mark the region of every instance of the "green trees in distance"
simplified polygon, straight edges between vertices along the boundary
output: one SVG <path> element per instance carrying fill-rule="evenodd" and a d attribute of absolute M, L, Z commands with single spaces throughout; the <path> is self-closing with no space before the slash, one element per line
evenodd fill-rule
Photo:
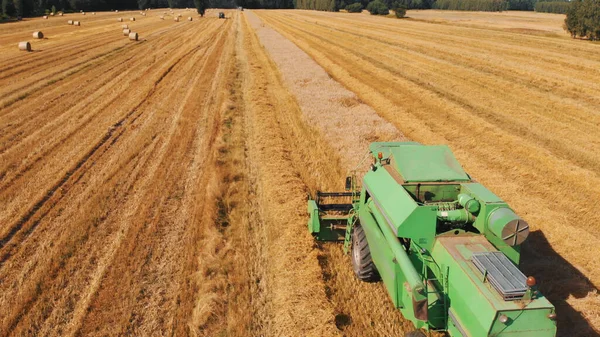
<path fill-rule="evenodd" d="M 600 40 L 600 0 L 572 0 L 566 14 L 566 16 L 564 28 L 570 33 L 573 38 L 577 37 L 592 40 Z"/>
<path fill-rule="evenodd" d="M 416 9 L 430 9 L 435 1 L 436 0 L 381 0 L 390 8 L 395 8 Z"/>
<path fill-rule="evenodd" d="M 194 3 L 198 13 L 203 17 L 205 13 L 207 5 L 207 1 L 205 0 L 194 0 Z"/>
<path fill-rule="evenodd" d="M 239 6 L 246 8 L 256 8 L 279 9 L 290 9 L 295 8 L 295 6 L 296 1 L 292 0 L 230 0 L 236 2 L 238 7 Z M 317 8 L 301 7 L 296 7 L 296 8 L 313 9 Z M 313 0 L 312 3 L 313 7 L 316 2 Z M 308 1 L 305 1 L 305 5 L 307 5 Z M 211 6 L 209 7 L 219 7 L 217 6 Z"/>
<path fill-rule="evenodd" d="M 508 2 L 504 0 L 437 0 L 434 4 L 433 8 L 437 9 L 446 10 L 478 11 L 487 11 L 498 12 L 503 11 L 508 9 Z"/>
<path fill-rule="evenodd" d="M 366 8 L 370 13 L 372 15 L 387 15 L 389 14 L 389 10 L 388 6 L 382 1 L 380 0 L 376 0 L 369 3 Z"/>
<path fill-rule="evenodd" d="M 293 8 L 293 0 L 1 0 L 1 14 L 6 17 L 29 16 L 43 15 L 48 12 L 55 11 L 69 12 L 82 10 L 87 11 L 130 10 L 135 9 L 158 8 L 197 8 L 199 12 L 209 7 L 230 8 L 234 8 L 237 6 L 245 6 L 249 1 L 253 1 L 254 7 L 269 8 Z"/>
<path fill-rule="evenodd" d="M 508 9 L 511 10 L 515 10 L 530 11 L 534 10 L 535 3 L 539 0 L 508 0 Z"/>
<path fill-rule="evenodd" d="M 48 12 L 53 7 L 57 10 L 65 12 L 82 10 L 87 11 L 138 9 L 170 7 L 172 8 L 195 7 L 201 15 L 209 7 L 232 8 L 239 6 L 247 8 L 290 8 L 309 9 L 327 11 L 336 11 L 345 7 L 349 12 L 358 12 L 362 9 L 368 7 L 374 0 L 1 0 L 1 9 L 3 16 L 27 16 L 42 15 Z M 536 0 L 387 0 L 375 0 L 378 2 L 373 6 L 375 12 L 386 12 L 380 4 L 383 3 L 387 8 L 424 9 L 435 8 L 439 9 L 462 10 L 501 11 L 506 9 L 521 10 L 533 10 L 560 13 L 566 11 L 567 5 L 556 0 L 542 3 Z"/>
<path fill-rule="evenodd" d="M 168 0 L 2 0 L 2 14 L 6 16 L 28 16 L 41 15 L 53 8 L 60 11 L 66 12 L 83 10 L 86 11 L 93 11 L 124 9 L 142 9 L 150 7 L 169 7 Z M 188 7 L 192 7 L 191 2 Z"/>
<path fill-rule="evenodd" d="M 362 11 L 363 7 L 361 3 L 352 3 L 354 4 L 347 5 L 345 9 L 350 13 L 359 13 Z"/>
<path fill-rule="evenodd" d="M 370 4 L 376 0 L 296 0 L 295 8 L 302 9 L 310 9 L 326 11 L 336 11 L 340 9 L 345 9 L 352 13 L 360 12 L 358 4 L 362 5 L 361 9 L 367 8 Z M 435 0 L 377 0 L 382 3 L 388 8 L 402 7 L 408 9 L 427 9 L 432 8 L 432 5 Z"/>
<path fill-rule="evenodd" d="M 535 11 L 538 12 L 557 13 L 561 14 L 565 14 L 570 6 L 571 3 L 566 1 L 540 1 L 535 4 Z"/>
<path fill-rule="evenodd" d="M 402 7 L 397 7 L 393 8 L 395 15 L 398 18 L 404 18 L 406 14 L 406 8 Z"/>
<path fill-rule="evenodd" d="M 335 0 L 296 0 L 296 4 L 295 8 L 302 9 L 307 9 L 325 11 L 336 11 L 341 7 L 339 7 L 341 2 L 339 3 Z M 342 4 L 343 8 L 347 5 Z"/>

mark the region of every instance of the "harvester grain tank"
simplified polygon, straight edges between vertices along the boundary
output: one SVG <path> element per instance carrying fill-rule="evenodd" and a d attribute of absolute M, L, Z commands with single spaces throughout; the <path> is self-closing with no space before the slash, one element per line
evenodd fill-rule
<path fill-rule="evenodd" d="M 346 179 L 346 192 L 318 192 L 315 198 L 308 201 L 309 231 L 320 241 L 344 241 L 344 251 L 350 251 L 355 276 L 364 281 L 382 280 L 394 304 L 406 318 L 413 322 L 417 330 L 408 335 L 422 336 L 422 329 L 447 332 L 450 336 L 475 337 L 489 336 L 504 337 L 554 337 L 556 333 L 555 308 L 540 292 L 533 277 L 526 277 L 519 269 L 520 247 L 529 234 L 529 226 L 500 198 L 470 177 L 463 169 L 447 146 L 427 146 L 412 142 L 372 143 L 369 150 L 374 161 L 360 182 L 355 173 Z"/>

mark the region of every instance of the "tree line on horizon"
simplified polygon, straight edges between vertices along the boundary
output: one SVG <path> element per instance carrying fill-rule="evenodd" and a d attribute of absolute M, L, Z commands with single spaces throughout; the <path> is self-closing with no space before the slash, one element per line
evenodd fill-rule
<path fill-rule="evenodd" d="M 475 11 L 499 11 L 510 10 L 533 11 L 565 14 L 570 3 L 569 0 L 296 0 L 296 8 L 329 11 L 336 11 L 344 9 L 350 12 L 357 12 L 367 8 L 371 2 L 382 2 L 389 9 L 399 8 L 408 9 L 429 9 L 452 10 Z"/>
<path fill-rule="evenodd" d="M 236 0 L 1 0 L 1 10 L 0 14 L 5 17 L 25 17 L 42 15 L 53 11 L 57 12 L 60 11 L 65 13 L 79 11 L 137 10 L 138 9 L 143 10 L 149 8 L 197 8 L 199 14 L 209 7 L 222 8 L 233 8 L 237 6 Z"/>
<path fill-rule="evenodd" d="M 295 0 L 1 0 L 0 16 L 7 17 L 26 17 L 43 15 L 53 11 L 57 12 L 60 11 L 65 13 L 79 11 L 137 10 L 141 10 L 149 8 L 197 8 L 199 13 L 203 13 L 206 8 L 233 8 L 240 6 L 247 8 L 295 8 Z"/>
<path fill-rule="evenodd" d="M 203 15 L 206 8 L 234 8 L 238 6 L 249 8 L 290 9 L 294 8 L 327 11 L 337 11 L 344 8 L 349 12 L 359 12 L 366 8 L 372 14 L 387 15 L 390 9 L 395 10 L 397 17 L 403 17 L 406 9 L 433 9 L 473 11 L 534 10 L 539 12 L 562 13 L 567 15 L 564 27 L 573 37 L 595 40 L 600 40 L 600 0 L 421 0 L 1 0 L 1 17 L 20 17 L 42 15 L 51 12 L 97 11 L 157 8 L 196 8 L 198 12 Z M 402 11 L 402 15 L 397 14 Z"/>
<path fill-rule="evenodd" d="M 67 12 L 83 10 L 88 11 L 116 10 L 158 8 L 191 8 L 196 7 L 200 12 L 209 7 L 218 8 L 233 8 L 237 6 L 248 8 L 292 9 L 292 8 L 328 11 L 336 11 L 350 7 L 349 11 L 353 12 L 367 8 L 373 0 L 0 0 L 2 4 L 1 13 L 6 17 L 29 16 L 42 15 L 52 10 Z M 420 9 L 464 10 L 469 11 L 491 11 L 518 10 L 557 13 L 566 13 L 572 1 L 566 0 L 378 0 L 390 8 Z"/>
<path fill-rule="evenodd" d="M 404 17 L 405 9 L 431 9 L 477 11 L 493 11 L 516 10 L 566 14 L 564 28 L 570 33 L 572 37 L 593 40 L 600 40 L 600 0 L 296 0 L 295 8 L 328 11 L 336 11 L 343 9 L 350 13 L 358 13 L 365 9 L 375 15 L 388 15 L 390 9 L 394 10 L 397 18 Z"/>

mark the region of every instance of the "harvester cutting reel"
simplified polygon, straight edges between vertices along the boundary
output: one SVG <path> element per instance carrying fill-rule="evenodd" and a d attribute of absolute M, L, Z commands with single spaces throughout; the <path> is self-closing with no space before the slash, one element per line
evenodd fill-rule
<path fill-rule="evenodd" d="M 357 179 L 354 173 L 346 178 L 345 192 L 325 192 L 317 191 L 314 198 L 309 196 L 308 207 L 308 213 L 311 215 L 308 224 L 309 232 L 314 235 L 317 240 L 324 241 L 344 241 L 344 252 L 348 254 L 352 240 L 353 230 L 358 220 L 354 207 L 359 202 L 360 194 L 360 188 L 357 184 Z"/>

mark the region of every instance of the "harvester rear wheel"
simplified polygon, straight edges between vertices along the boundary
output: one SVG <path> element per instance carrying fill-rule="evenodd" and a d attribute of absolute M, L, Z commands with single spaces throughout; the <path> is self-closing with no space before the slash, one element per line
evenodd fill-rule
<path fill-rule="evenodd" d="M 371 282 L 378 281 L 380 278 L 371 256 L 365 232 L 360 225 L 355 225 L 353 229 L 352 244 L 352 261 L 354 272 L 360 281 Z"/>

